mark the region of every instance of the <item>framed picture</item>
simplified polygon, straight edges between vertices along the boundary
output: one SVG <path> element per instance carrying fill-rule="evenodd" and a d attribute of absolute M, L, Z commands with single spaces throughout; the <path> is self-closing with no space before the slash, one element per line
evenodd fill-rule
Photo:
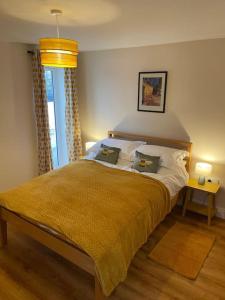
<path fill-rule="evenodd" d="M 157 72 L 139 72 L 138 91 L 138 111 L 156 112 L 160 113 L 164 113 L 165 111 L 166 96 L 167 76 L 167 71 L 159 71 Z"/>

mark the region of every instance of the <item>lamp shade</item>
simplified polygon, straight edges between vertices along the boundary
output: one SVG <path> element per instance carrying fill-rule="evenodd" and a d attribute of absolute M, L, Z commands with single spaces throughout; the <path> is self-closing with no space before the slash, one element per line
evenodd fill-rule
<path fill-rule="evenodd" d="M 205 176 L 210 175 L 212 171 L 212 165 L 208 163 L 202 162 L 197 162 L 195 166 L 195 171 L 198 175 Z"/>
<path fill-rule="evenodd" d="M 92 146 L 96 144 L 96 142 L 90 141 L 88 142 L 87 143 L 86 141 L 85 146 L 87 152 Z"/>
<path fill-rule="evenodd" d="M 38 42 L 40 43 L 41 63 L 42 65 L 51 67 L 72 68 L 76 68 L 77 66 L 78 44 L 76 41 L 67 39 L 57 38 L 43 38 Z"/>

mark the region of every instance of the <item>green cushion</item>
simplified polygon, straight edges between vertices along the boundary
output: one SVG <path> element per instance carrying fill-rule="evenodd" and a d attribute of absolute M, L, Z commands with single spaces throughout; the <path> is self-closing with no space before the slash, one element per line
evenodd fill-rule
<path fill-rule="evenodd" d="M 120 148 L 114 147 L 110 147 L 103 144 L 101 144 L 101 147 L 98 153 L 95 158 L 95 160 L 98 160 L 107 162 L 112 164 L 116 164 L 118 160 L 119 154 L 121 150 Z"/>
<path fill-rule="evenodd" d="M 135 159 L 132 167 L 140 172 L 157 173 L 160 163 L 160 156 L 154 156 L 146 155 L 140 152 L 136 151 L 135 155 Z"/>

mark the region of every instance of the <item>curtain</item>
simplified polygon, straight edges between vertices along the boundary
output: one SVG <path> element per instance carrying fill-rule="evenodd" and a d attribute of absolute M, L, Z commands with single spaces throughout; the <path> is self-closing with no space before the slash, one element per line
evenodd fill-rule
<path fill-rule="evenodd" d="M 66 101 L 65 113 L 66 133 L 67 149 L 69 161 L 71 162 L 78 159 L 82 154 L 82 148 L 81 133 L 79 116 L 78 105 L 78 100 L 76 82 L 76 69 L 72 68 L 65 68 L 64 77 L 64 81 Z"/>
<path fill-rule="evenodd" d="M 40 58 L 40 54 L 37 49 L 32 55 L 33 84 L 33 91 L 35 106 L 36 122 L 37 128 L 38 148 L 39 170 L 39 175 L 46 173 L 52 169 L 52 159 L 50 138 L 49 127 L 48 112 L 46 90 L 45 83 L 45 79 L 44 68 L 41 64 Z"/>

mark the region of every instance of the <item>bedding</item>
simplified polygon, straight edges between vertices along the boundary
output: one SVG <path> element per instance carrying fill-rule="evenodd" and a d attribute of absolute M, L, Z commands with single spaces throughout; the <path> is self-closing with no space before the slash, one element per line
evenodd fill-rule
<path fill-rule="evenodd" d="M 121 149 L 116 147 L 110 147 L 103 144 L 101 144 L 99 151 L 95 157 L 95 160 L 105 161 L 112 164 L 116 164 L 118 160 Z"/>
<path fill-rule="evenodd" d="M 133 160 L 135 159 L 135 155 L 136 151 L 140 152 L 143 154 L 153 156 L 160 156 L 160 165 L 164 167 L 172 169 L 177 163 L 179 163 L 184 160 L 184 158 L 188 156 L 189 155 L 187 151 L 166 147 L 155 145 L 150 145 L 152 144 L 148 145 L 141 145 L 136 149 L 134 149 L 130 155 L 130 159 Z"/>
<path fill-rule="evenodd" d="M 143 154 L 140 152 L 136 151 L 136 156 L 134 161 L 132 167 L 133 168 L 140 172 L 154 173 L 158 173 L 157 172 L 159 168 L 159 164 L 160 156 L 152 156 Z"/>
<path fill-rule="evenodd" d="M 21 186 L 8 192 L 0 194 L 0 205 L 23 216 L 49 227 L 63 235 L 78 245 L 93 258 L 96 266 L 97 274 L 101 283 L 104 294 L 109 295 L 119 282 L 125 279 L 130 262 L 137 251 L 146 241 L 149 235 L 171 210 L 172 204 L 168 190 L 164 184 L 156 179 L 133 172 L 129 172 L 115 168 L 106 167 L 101 163 L 90 160 L 81 160 L 65 167 L 40 176 Z"/>
<path fill-rule="evenodd" d="M 171 167 L 173 168 L 159 167 L 159 168 L 157 173 L 152 173 L 142 172 L 142 175 L 149 176 L 147 177 L 152 177 L 162 182 L 167 188 L 170 194 L 170 197 L 173 198 L 186 184 L 188 180 L 189 176 L 186 170 L 184 162 L 182 161 L 183 162 L 178 162 Z M 139 173 L 139 171 L 132 168 L 133 162 L 128 160 L 118 159 L 118 161 L 116 165 L 108 164 L 110 163 L 98 161 L 98 163 L 99 163 L 111 168 L 115 168 L 130 172 Z M 93 160 L 95 155 L 94 153 L 90 153 L 83 159 L 89 160 Z"/>
<path fill-rule="evenodd" d="M 125 159 L 130 160 L 130 156 L 133 150 L 142 145 L 146 144 L 146 142 L 140 141 L 131 141 L 118 139 L 106 138 L 107 139 L 100 140 L 87 151 L 88 153 L 92 153 L 96 155 L 98 153 L 101 146 L 101 144 L 103 144 L 107 146 L 112 147 L 120 148 L 121 149 L 120 156 L 119 154 L 120 159 Z"/>

